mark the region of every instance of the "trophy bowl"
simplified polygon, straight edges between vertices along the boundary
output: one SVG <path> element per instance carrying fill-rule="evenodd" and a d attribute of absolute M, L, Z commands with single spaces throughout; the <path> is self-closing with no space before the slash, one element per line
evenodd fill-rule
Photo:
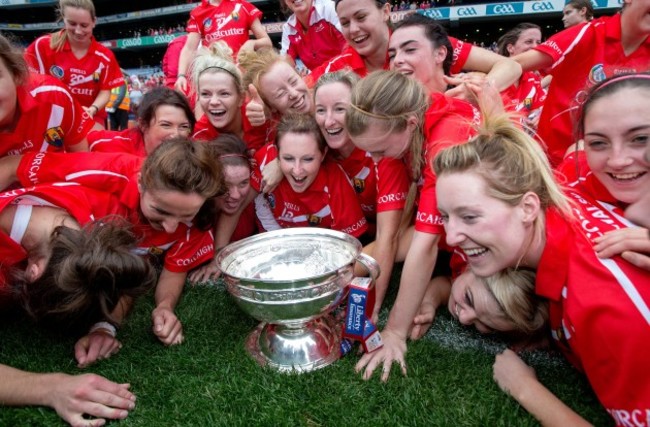
<path fill-rule="evenodd" d="M 307 372 L 327 366 L 340 357 L 340 325 L 328 314 L 347 296 L 348 286 L 353 277 L 354 265 L 358 261 L 368 269 L 373 280 L 379 276 L 379 268 L 375 260 L 361 252 L 361 243 L 355 238 L 342 232 L 318 228 L 300 227 L 262 233 L 231 244 L 222 249 L 217 256 L 217 264 L 221 270 L 226 287 L 241 309 L 254 318 L 262 322 L 247 339 L 246 349 L 259 363 L 283 372 Z"/>

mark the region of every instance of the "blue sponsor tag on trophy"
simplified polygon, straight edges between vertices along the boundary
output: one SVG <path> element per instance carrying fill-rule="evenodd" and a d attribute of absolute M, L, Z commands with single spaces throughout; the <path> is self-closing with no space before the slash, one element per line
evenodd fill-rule
<path fill-rule="evenodd" d="M 349 290 L 348 301 L 345 320 L 345 327 L 343 333 L 343 337 L 361 341 L 365 351 L 370 352 L 382 346 L 381 337 L 377 328 L 371 320 L 369 313 L 371 314 L 374 307 L 374 291 L 373 282 L 370 278 L 362 277 L 353 279 L 349 286 Z"/>

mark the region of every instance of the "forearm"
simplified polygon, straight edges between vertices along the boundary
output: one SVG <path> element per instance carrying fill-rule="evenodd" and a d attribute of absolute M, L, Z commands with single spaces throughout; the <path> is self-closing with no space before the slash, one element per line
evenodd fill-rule
<path fill-rule="evenodd" d="M 257 50 L 261 48 L 268 47 L 273 47 L 270 37 L 267 36 L 259 38 L 255 39 L 254 45 L 254 49 Z"/>
<path fill-rule="evenodd" d="M 181 51 L 179 58 L 178 72 L 177 76 L 182 75 L 186 75 L 191 55 L 190 54 L 188 50 L 184 47 Z"/>
<path fill-rule="evenodd" d="M 492 68 L 487 74 L 487 78 L 495 83 L 496 88 L 500 91 L 505 90 L 520 79 L 522 72 L 522 67 L 516 62 L 508 58 L 504 58 L 495 63 Z"/>
<path fill-rule="evenodd" d="M 395 210 L 397 211 L 381 212 L 377 213 L 377 231 L 376 238 L 371 255 L 377 262 L 380 268 L 380 275 L 376 282 L 375 288 L 376 292 L 376 307 L 380 309 L 389 285 L 398 247 L 398 229 L 402 210 Z"/>
<path fill-rule="evenodd" d="M 166 269 L 163 269 L 158 282 L 155 293 L 155 302 L 157 308 L 164 307 L 173 311 L 181 297 L 187 274 L 186 272 L 178 273 L 172 272 Z"/>
<path fill-rule="evenodd" d="M 416 231 L 404 263 L 398 294 L 386 326 L 405 339 L 421 303 L 434 269 L 438 251 L 437 245 L 440 235 L 433 235 Z"/>
<path fill-rule="evenodd" d="M 93 105 L 98 109 L 98 112 L 104 109 L 110 98 L 110 91 L 108 90 L 101 90 L 95 99 L 92 104 Z"/>
<path fill-rule="evenodd" d="M 122 296 L 111 314 L 112 320 L 119 325 L 121 325 L 128 314 L 131 310 L 133 306 L 133 298 L 126 296 Z"/>
<path fill-rule="evenodd" d="M 0 385 L 0 405 L 11 406 L 34 405 L 47 406 L 51 406 L 49 399 L 52 389 L 51 385 L 59 379 L 57 378 L 64 374 L 46 374 L 26 372 L 4 365 L 0 365 L 0 377 L 2 381 Z"/>
<path fill-rule="evenodd" d="M 0 191 L 5 189 L 18 180 L 17 174 L 17 170 L 22 157 L 21 155 L 16 155 L 12 156 L 8 156 L 0 158 Z"/>
<path fill-rule="evenodd" d="M 592 425 L 566 405 L 537 380 L 528 378 L 520 383 L 516 390 L 512 390 L 511 394 L 515 400 L 540 422 L 542 426 L 550 427 L 561 426 L 571 426 L 578 427 Z"/>

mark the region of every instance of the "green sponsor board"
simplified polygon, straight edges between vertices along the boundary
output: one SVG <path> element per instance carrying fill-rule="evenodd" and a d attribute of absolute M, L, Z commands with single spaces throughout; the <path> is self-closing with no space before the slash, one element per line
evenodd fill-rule
<path fill-rule="evenodd" d="M 116 40 L 115 46 L 119 49 L 126 49 L 146 47 L 154 46 L 167 45 L 171 41 L 185 33 L 176 33 L 174 34 L 169 34 L 153 36 L 145 36 L 136 38 L 122 39 Z"/>

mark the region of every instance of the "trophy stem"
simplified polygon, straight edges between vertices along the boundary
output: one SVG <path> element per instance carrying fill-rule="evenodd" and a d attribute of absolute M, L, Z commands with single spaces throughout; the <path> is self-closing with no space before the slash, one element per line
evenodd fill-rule
<path fill-rule="evenodd" d="M 247 339 L 246 346 L 249 353 L 260 365 L 267 366 L 282 372 L 306 372 L 322 368 L 331 364 L 340 357 L 340 327 L 329 314 L 299 325 L 281 325 L 265 323 L 260 324 Z"/>

